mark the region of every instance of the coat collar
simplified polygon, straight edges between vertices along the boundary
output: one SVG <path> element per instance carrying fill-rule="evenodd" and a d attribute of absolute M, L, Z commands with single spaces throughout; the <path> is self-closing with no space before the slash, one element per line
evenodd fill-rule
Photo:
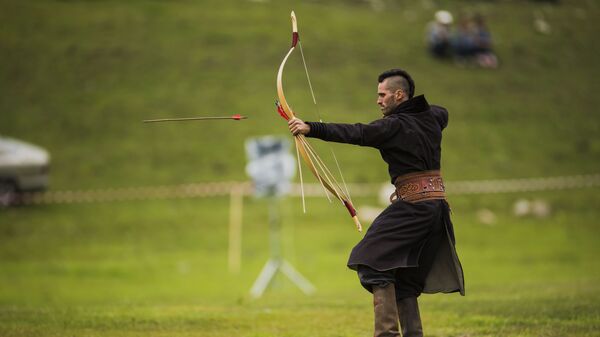
<path fill-rule="evenodd" d="M 417 113 L 428 110 L 430 107 L 427 101 L 423 95 L 419 95 L 401 103 L 398 107 L 397 106 L 394 110 L 389 116 L 396 114 L 405 113 L 412 114 Z"/>

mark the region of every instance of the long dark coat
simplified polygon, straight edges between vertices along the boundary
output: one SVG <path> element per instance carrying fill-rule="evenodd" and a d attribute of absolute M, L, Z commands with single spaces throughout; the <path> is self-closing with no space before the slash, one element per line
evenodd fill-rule
<path fill-rule="evenodd" d="M 358 265 L 365 265 L 380 271 L 409 267 L 417 267 L 422 250 L 434 227 L 442 222 L 447 235 L 438 249 L 434 263 L 426 279 L 424 293 L 451 292 L 459 292 L 464 296 L 464 278 L 462 268 L 455 249 L 455 238 L 448 205 L 445 200 L 433 200 L 414 203 L 397 201 L 386 208 L 374 221 L 363 238 L 353 249 L 348 262 L 348 267 L 356 271 Z M 398 176 L 410 173 L 440 169 L 442 130 L 446 127 L 448 120 L 448 112 L 444 108 L 428 104 L 423 95 L 408 100 L 399 105 L 391 114 L 367 124 L 351 124 L 307 122 L 312 130 L 305 136 L 330 141 L 372 147 L 379 150 L 383 159 L 387 163 L 392 184 Z"/>

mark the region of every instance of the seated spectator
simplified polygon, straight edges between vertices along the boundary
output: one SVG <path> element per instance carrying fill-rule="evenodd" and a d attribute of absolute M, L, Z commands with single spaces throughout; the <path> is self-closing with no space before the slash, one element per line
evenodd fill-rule
<path fill-rule="evenodd" d="M 441 58 L 449 58 L 451 55 L 451 42 L 450 44 L 451 31 L 450 26 L 453 21 L 453 17 L 448 11 L 440 10 L 435 13 L 435 21 L 428 24 L 427 31 L 427 42 L 429 51 L 434 57 Z"/>
<path fill-rule="evenodd" d="M 474 46 L 474 51 L 477 63 L 482 67 L 489 68 L 497 68 L 498 64 L 497 58 L 492 49 L 492 41 L 491 34 L 488 29 L 485 23 L 483 16 L 478 14 L 474 16 L 473 24 Z"/>
<path fill-rule="evenodd" d="M 459 24 L 452 38 L 452 47 L 457 63 L 462 65 L 467 64 L 475 64 L 481 67 L 488 68 L 497 68 L 498 64 L 497 58 L 492 50 L 492 41 L 491 34 L 487 27 L 483 18 L 481 15 L 475 15 L 473 19 L 467 17 L 463 17 L 459 20 Z"/>
<path fill-rule="evenodd" d="M 474 33 L 473 24 L 469 18 L 464 16 L 459 19 L 458 26 L 452 37 L 452 48 L 455 55 L 455 58 L 458 63 L 463 64 L 467 63 L 472 60 L 476 53 L 476 43 Z"/>

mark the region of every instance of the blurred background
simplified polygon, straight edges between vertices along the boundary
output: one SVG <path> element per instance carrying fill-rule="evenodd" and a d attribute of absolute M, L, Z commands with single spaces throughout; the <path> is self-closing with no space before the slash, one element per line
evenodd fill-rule
<path fill-rule="evenodd" d="M 286 123 L 275 113 L 275 74 L 291 42 L 290 10 L 296 11 L 304 54 L 318 103 L 318 112 L 312 101 L 300 55 L 296 52 L 287 63 L 284 75 L 285 96 L 296 113 L 305 120 L 367 123 L 381 116 L 376 103 L 377 74 L 396 66 L 408 70 L 416 82 L 416 94 L 425 94 L 430 103 L 447 107 L 451 117 L 444 135 L 442 167 L 447 184 L 491 180 L 500 187 L 473 193 L 449 190 L 459 254 L 465 273 L 467 295 L 422 295 L 421 311 L 427 336 L 600 336 L 600 239 L 598 177 L 600 171 L 599 64 L 600 4 L 593 0 L 527 1 L 461 0 L 202 1 L 0 1 L 0 138 L 26 141 L 48 151 L 37 170 L 50 180 L 37 180 L 48 189 L 32 202 L 0 208 L 0 336 L 368 336 L 372 330 L 372 299 L 345 264 L 350 250 L 360 239 L 344 209 L 322 197 L 307 197 L 307 215 L 297 193 L 279 200 L 282 253 L 317 289 L 309 297 L 280 275 L 261 299 L 252 299 L 248 292 L 269 256 L 269 206 L 272 200 L 243 195 L 243 211 L 229 194 L 231 186 L 247 184 L 245 140 L 264 135 L 288 136 Z M 381 210 L 377 188 L 388 181 L 387 168 L 374 149 L 332 144 L 347 183 L 365 188 L 353 198 L 358 210 Z M 229 228 L 232 214 L 242 222 L 240 270 L 229 269 Z M 473 31 L 478 18 L 484 19 L 488 43 L 484 49 L 457 47 L 461 33 Z M 143 119 L 200 116 L 231 116 L 237 113 L 250 119 L 143 125 Z M 524 189 L 516 186 L 498 194 L 507 180 L 547 178 L 579 182 Z M 431 50 L 431 29 L 440 23 L 448 30 L 448 48 L 441 54 Z M 335 169 L 328 146 L 312 141 L 326 162 Z M 180 192 L 190 185 L 215 192 Z M 16 190 L 4 176 L 2 190 Z M 318 183 L 305 169 L 305 183 Z"/>

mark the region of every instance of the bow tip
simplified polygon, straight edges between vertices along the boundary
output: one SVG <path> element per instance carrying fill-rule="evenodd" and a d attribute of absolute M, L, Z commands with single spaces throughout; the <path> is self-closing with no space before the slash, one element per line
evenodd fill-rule
<path fill-rule="evenodd" d="M 362 226 L 357 216 L 356 215 L 352 217 L 355 223 L 356 227 L 358 231 L 358 232 L 362 232 Z"/>
<path fill-rule="evenodd" d="M 298 31 L 297 22 L 296 16 L 294 11 L 292 9 L 290 16 L 291 16 L 292 26 L 292 31 L 297 34 Z"/>

